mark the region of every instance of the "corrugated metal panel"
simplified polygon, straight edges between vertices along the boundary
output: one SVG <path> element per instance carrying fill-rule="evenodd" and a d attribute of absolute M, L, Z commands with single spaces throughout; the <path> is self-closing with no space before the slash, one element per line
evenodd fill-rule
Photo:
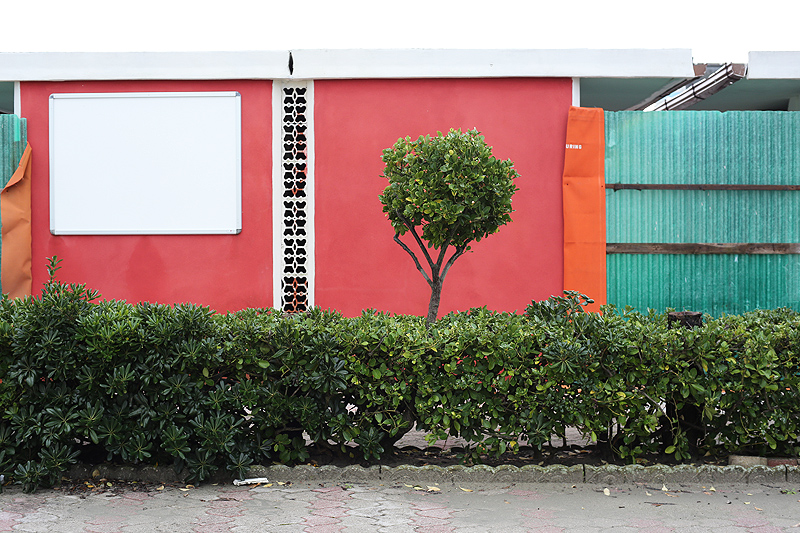
<path fill-rule="evenodd" d="M 27 143 L 27 137 L 26 120 L 15 115 L 9 114 L 0 114 L 0 188 L 4 187 L 17 168 L 22 156 Z"/>
<path fill-rule="evenodd" d="M 784 112 L 755 112 L 674 111 L 670 112 L 606 112 L 606 183 L 661 183 L 800 184 L 800 113 Z"/>
<path fill-rule="evenodd" d="M 800 262 L 797 255 L 658 255 L 615 254 L 607 256 L 608 286 L 608 302 L 621 308 L 629 305 L 641 311 L 652 309 L 662 312 L 668 308 L 700 311 L 716 316 L 723 314 L 736 314 L 755 309 L 777 308 L 787 306 L 800 310 Z"/>
<path fill-rule="evenodd" d="M 606 183 L 779 185 L 800 185 L 800 113 L 778 112 L 606 112 Z M 800 255 L 637 255 L 614 254 L 607 257 L 609 303 L 661 310 L 670 307 L 703 311 L 715 315 L 768 307 L 800 306 Z M 607 242 L 632 243 L 725 243 L 800 242 L 800 191 L 757 191 L 607 190 Z"/>
<path fill-rule="evenodd" d="M 738 242 L 800 242 L 800 191 L 738 191 L 606 190 L 607 218 L 607 242 L 713 243 Z"/>

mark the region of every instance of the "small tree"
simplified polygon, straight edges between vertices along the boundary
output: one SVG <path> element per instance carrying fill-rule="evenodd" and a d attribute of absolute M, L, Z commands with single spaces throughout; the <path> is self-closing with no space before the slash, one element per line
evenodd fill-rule
<path fill-rule="evenodd" d="M 475 130 L 464 132 L 452 129 L 446 134 L 438 133 L 436 137 L 422 136 L 414 142 L 409 137 L 399 139 L 392 148 L 383 150 L 382 160 L 385 164 L 384 175 L 390 182 L 379 198 L 395 232 L 394 239 L 411 257 L 431 289 L 427 320 L 429 326 L 437 319 L 443 282 L 455 260 L 469 250 L 471 241 L 479 241 L 511 221 L 511 198 L 517 190 L 513 180 L 519 176 L 510 160 L 497 160 L 481 134 Z M 419 248 L 430 272 L 426 271 L 415 253 L 399 238 L 407 232 L 411 233 Z M 451 246 L 454 251 L 445 262 L 446 253 Z M 436 258 L 430 250 L 439 250 Z"/>

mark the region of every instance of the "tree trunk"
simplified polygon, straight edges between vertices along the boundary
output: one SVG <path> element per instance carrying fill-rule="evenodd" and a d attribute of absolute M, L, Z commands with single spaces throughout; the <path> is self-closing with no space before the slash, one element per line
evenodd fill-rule
<path fill-rule="evenodd" d="M 436 279 L 431 285 L 431 295 L 426 323 L 426 327 L 429 328 L 435 323 L 438 315 L 438 311 L 440 303 L 441 293 L 443 281 L 442 279 Z"/>

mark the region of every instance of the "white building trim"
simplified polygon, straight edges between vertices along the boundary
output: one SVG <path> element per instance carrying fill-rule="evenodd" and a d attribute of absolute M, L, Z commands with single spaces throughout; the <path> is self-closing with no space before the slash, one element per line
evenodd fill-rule
<path fill-rule="evenodd" d="M 800 51 L 783 51 L 769 52 L 753 51 L 749 53 L 747 72 L 747 79 L 800 79 Z"/>
<path fill-rule="evenodd" d="M 572 78 L 572 106 L 580 107 L 580 97 L 580 78 Z"/>
<path fill-rule="evenodd" d="M 22 116 L 21 105 L 21 85 L 19 81 L 14 81 L 13 98 L 13 113 L 20 117 Z"/>
<path fill-rule="evenodd" d="M 275 81 L 272 88 L 272 203 L 271 207 L 272 213 L 272 288 L 273 297 L 272 308 L 281 309 L 281 273 L 283 269 L 283 254 L 282 233 L 281 229 L 283 225 L 282 208 L 280 201 L 282 194 L 282 176 L 283 172 L 282 163 L 282 115 L 283 111 L 282 100 L 282 92 L 283 84 Z"/>
<path fill-rule="evenodd" d="M 81 80 L 152 80 L 235 79 L 268 79 L 289 77 L 288 56 L 287 51 L 246 51 L 242 52 L 70 52 L 0 53 L 0 81 L 58 81 Z"/>
<path fill-rule="evenodd" d="M 689 77 L 694 76 L 691 49 L 646 50 L 642 49 L 597 50 L 583 49 L 546 50 L 530 49 L 492 50 L 438 49 L 328 49 L 324 50 L 285 50 L 229 52 L 72 52 L 0 53 L 0 81 L 192 79 L 340 79 L 363 78 L 575 77 Z M 288 68 L 291 53 L 293 69 Z"/>
<path fill-rule="evenodd" d="M 315 304 L 315 232 L 314 169 L 315 165 L 314 150 L 314 88 L 313 81 L 277 81 L 273 83 L 272 110 L 273 142 L 272 157 L 273 161 L 272 182 L 273 259 L 273 308 L 282 309 L 283 283 L 285 263 L 284 261 L 286 248 L 284 241 L 285 220 L 284 215 L 284 144 L 283 139 L 284 95 L 283 88 L 288 87 L 305 87 L 306 109 L 306 135 L 305 205 L 305 276 L 307 280 L 306 307 L 311 309 Z"/>
<path fill-rule="evenodd" d="M 543 77 L 685 77 L 694 76 L 691 49 L 639 50 L 599 50 L 579 49 L 557 50 L 469 50 L 435 49 L 371 50 L 359 49 L 343 50 L 330 49 L 326 50 L 293 50 L 294 77 L 318 79 L 362 78 Z"/>

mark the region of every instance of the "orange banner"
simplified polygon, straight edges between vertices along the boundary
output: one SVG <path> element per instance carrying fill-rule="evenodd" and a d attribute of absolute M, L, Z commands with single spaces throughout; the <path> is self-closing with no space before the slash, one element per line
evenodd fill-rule
<path fill-rule="evenodd" d="M 21 297 L 32 293 L 31 262 L 31 147 L 28 142 L 17 170 L 0 193 L 0 215 L 2 219 L 2 251 L 0 255 L 0 281 L 3 293 L 7 293 L 12 298 Z"/>
<path fill-rule="evenodd" d="M 563 186 L 564 239 L 564 289 L 579 291 L 596 301 L 588 309 L 598 312 L 600 305 L 606 304 L 606 227 L 604 161 L 605 148 L 604 137 L 604 115 L 602 109 L 571 107 L 568 116 Z"/>

